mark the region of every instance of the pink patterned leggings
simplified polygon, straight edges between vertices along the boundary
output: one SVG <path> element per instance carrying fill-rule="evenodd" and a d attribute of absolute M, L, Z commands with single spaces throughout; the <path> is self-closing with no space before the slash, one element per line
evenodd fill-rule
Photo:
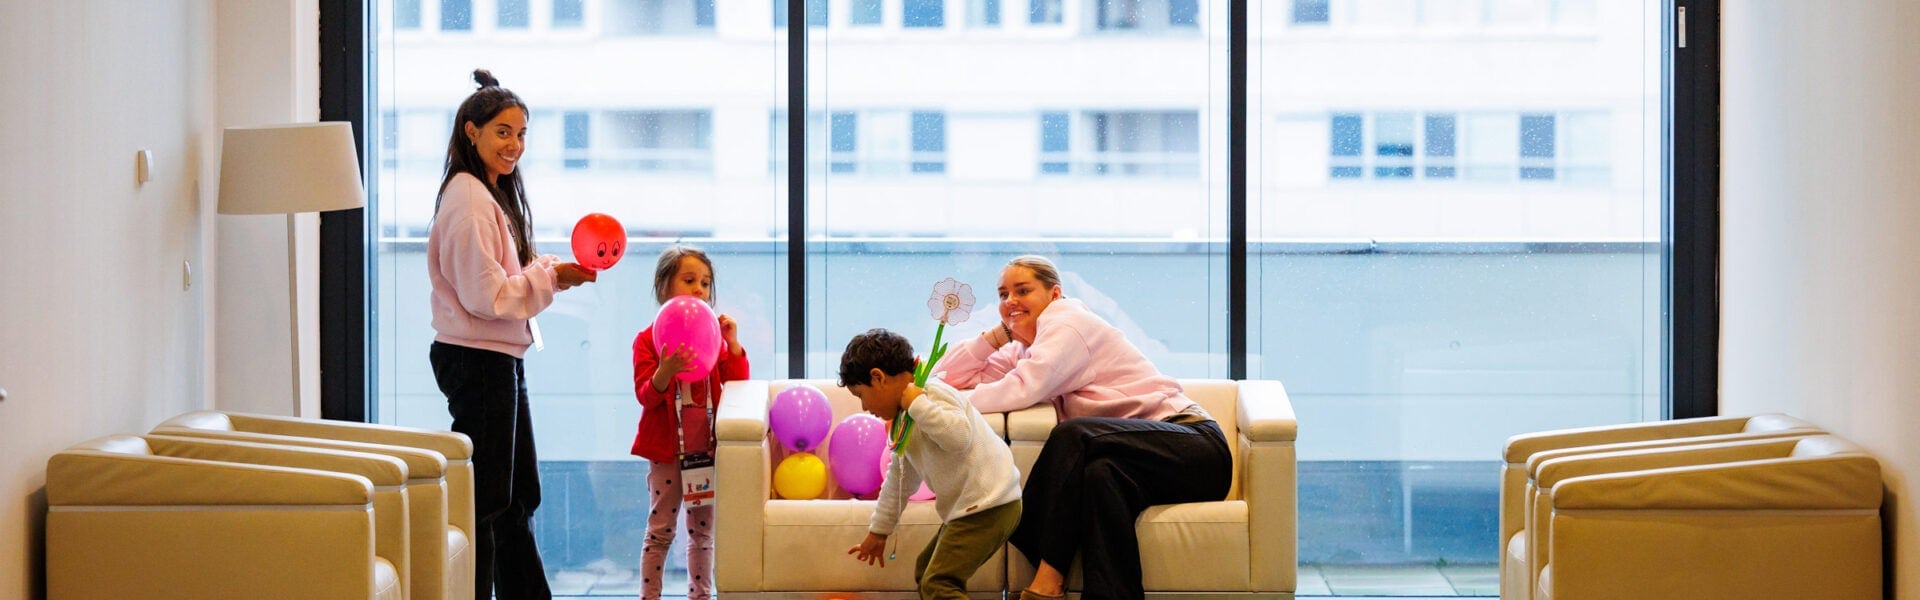
<path fill-rule="evenodd" d="M 674 462 L 650 462 L 649 487 L 652 496 L 644 547 L 640 567 L 643 580 L 640 598 L 644 600 L 660 599 L 663 583 L 663 567 L 675 534 L 676 518 L 682 504 L 682 489 L 679 465 Z M 708 600 L 712 597 L 713 527 L 714 508 L 709 501 L 705 506 L 688 507 L 686 525 L 690 538 L 688 546 L 689 600 Z"/>

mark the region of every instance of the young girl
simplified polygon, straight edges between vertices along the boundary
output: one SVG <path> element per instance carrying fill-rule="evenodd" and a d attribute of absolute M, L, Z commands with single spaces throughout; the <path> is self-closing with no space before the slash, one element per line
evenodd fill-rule
<path fill-rule="evenodd" d="M 712 417 L 723 383 L 749 378 L 749 362 L 738 340 L 736 322 L 724 313 L 717 317 L 724 344 L 709 375 L 704 380 L 682 385 L 674 376 L 691 369 L 692 351 L 684 346 L 661 353 L 656 352 L 651 325 L 638 334 L 633 345 L 634 389 L 643 412 L 631 453 L 649 460 L 650 512 L 641 565 L 642 600 L 656 600 L 661 597 L 663 563 L 674 536 L 675 521 L 682 504 L 680 457 L 685 453 L 712 453 Z M 664 303 L 675 296 L 689 295 L 712 304 L 713 266 L 705 252 L 689 245 L 674 245 L 663 251 L 655 268 L 654 287 L 657 302 Z M 707 600 L 712 596 L 713 504 L 709 502 L 688 508 L 686 526 L 691 539 L 688 548 L 689 600 Z"/>
<path fill-rule="evenodd" d="M 480 88 L 462 102 L 455 116 L 445 162 L 445 171 L 427 244 L 427 267 L 431 288 L 431 325 L 436 332 L 429 359 L 438 386 L 447 398 L 453 429 L 472 438 L 476 520 L 475 543 L 475 597 L 549 599 L 549 587 L 529 523 L 541 497 L 523 358 L 534 338 L 532 318 L 553 303 L 555 292 L 595 280 L 595 274 L 550 255 L 535 256 L 531 235 L 531 215 L 517 163 L 524 148 L 528 112 L 525 103 L 483 69 L 473 73 Z"/>

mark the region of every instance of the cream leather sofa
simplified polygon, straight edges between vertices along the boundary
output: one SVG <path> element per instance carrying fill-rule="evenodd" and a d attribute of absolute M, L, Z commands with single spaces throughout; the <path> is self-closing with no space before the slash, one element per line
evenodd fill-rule
<path fill-rule="evenodd" d="M 1529 600 L 1542 563 L 1536 557 L 1544 551 L 1530 540 L 1526 527 L 1530 497 L 1535 493 L 1534 476 L 1538 465 L 1546 459 L 1591 453 L 1670 447 L 1681 445 L 1802 436 L 1824 432 L 1809 423 L 1780 413 L 1753 416 L 1686 419 L 1548 431 L 1516 435 L 1509 439 L 1504 450 L 1499 517 L 1501 548 L 1500 597 L 1504 600 Z"/>
<path fill-rule="evenodd" d="M 1180 380 L 1186 394 L 1205 408 L 1219 424 L 1234 455 L 1234 481 L 1224 501 L 1152 506 L 1141 515 L 1135 529 L 1140 544 L 1144 587 L 1149 595 L 1201 592 L 1291 599 L 1297 583 L 1297 485 L 1295 441 L 1298 425 L 1284 386 L 1277 381 L 1186 380 Z M 1010 446 L 1023 478 L 1030 470 L 1056 421 L 1052 407 L 1043 405 L 1007 414 Z M 1023 590 L 1033 577 L 1034 567 L 1016 550 L 1008 553 L 1010 591 Z M 1083 588 L 1078 559 L 1069 574 L 1068 589 L 1075 592 Z"/>
<path fill-rule="evenodd" d="M 404 600 L 407 554 L 405 464 L 398 459 L 370 454 L 170 437 L 115 435 L 77 444 L 50 457 L 47 470 L 47 594 L 53 600 L 115 598 L 170 599 L 231 599 L 278 598 Z"/>
<path fill-rule="evenodd" d="M 195 411 L 167 420 L 153 430 L 157 434 L 246 441 L 378 453 L 404 460 L 409 468 L 411 556 L 408 597 L 414 600 L 465 600 L 473 597 L 475 551 L 471 546 L 471 533 L 474 529 L 472 489 L 471 442 L 461 433 L 369 424 L 211 411 Z"/>
<path fill-rule="evenodd" d="M 1861 448 L 1841 438 L 1821 435 L 1587 454 L 1550 459 L 1539 465 L 1537 497 L 1528 523 L 1536 542 L 1546 549 L 1534 597 L 1546 600 L 1669 598 L 1705 600 L 1768 598 L 1820 598 L 1826 600 L 1865 600 L 1882 598 L 1881 504 L 1884 492 L 1879 463 Z"/>
<path fill-rule="evenodd" d="M 830 484 L 827 500 L 785 500 L 773 498 L 770 472 L 788 453 L 766 432 L 767 405 L 775 395 L 798 381 L 743 381 L 728 384 L 718 416 L 718 473 L 716 582 L 719 593 L 731 595 L 790 595 L 809 592 L 859 592 L 865 597 L 915 597 L 911 563 L 940 525 L 930 503 L 910 503 L 890 544 L 899 543 L 898 557 L 884 569 L 869 567 L 845 554 L 864 537 L 873 502 L 849 499 Z M 1297 425 L 1283 386 L 1272 381 L 1183 380 L 1187 392 L 1218 419 L 1235 455 L 1235 479 L 1227 500 L 1151 507 L 1141 516 L 1138 526 L 1146 588 L 1150 596 L 1193 593 L 1291 599 L 1296 584 L 1296 486 L 1294 441 Z M 994 428 L 1008 437 L 1020 472 L 1027 474 L 1055 420 L 1050 406 L 1012 413 L 984 415 Z M 1010 546 L 995 555 L 967 582 L 970 595 L 997 599 L 1002 590 L 1022 590 L 1034 571 Z M 837 420 L 860 410 L 858 400 L 828 380 L 807 381 L 826 393 Z M 1079 589 L 1077 568 L 1069 588 Z"/>

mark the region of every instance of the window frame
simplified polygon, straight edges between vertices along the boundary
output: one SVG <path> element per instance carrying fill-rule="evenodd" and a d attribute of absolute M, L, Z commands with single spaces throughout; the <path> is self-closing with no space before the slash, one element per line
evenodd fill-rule
<path fill-rule="evenodd" d="M 1666 221 L 1663 309 L 1670 317 L 1663 390 L 1667 419 L 1717 415 L 1719 316 L 1717 293 L 1719 249 L 1719 0 L 1669 0 L 1663 11 L 1662 96 L 1669 135 L 1662 143 Z M 377 364 L 369 360 L 368 308 L 377 291 L 372 280 L 372 227 L 365 208 L 322 213 L 320 249 L 321 405 L 324 418 L 368 422 Z M 369 40 L 375 39 L 368 0 L 320 0 L 320 119 L 352 124 L 367 185 L 375 187 L 378 169 L 364 169 L 367 111 L 374 92 L 366 80 Z M 1229 1 L 1229 249 L 1229 378 L 1246 376 L 1246 224 L 1247 0 Z M 804 236 L 789 236 L 789 377 L 804 377 L 806 250 Z M 806 114 L 806 44 L 800 23 L 788 23 L 788 114 Z M 806 231 L 806 169 L 788 168 L 789 231 Z M 805 123 L 788 118 L 790 162 L 804 162 Z M 1687 11 L 1685 47 L 1675 40 L 1676 11 Z M 1465 113 L 1455 112 L 1456 160 Z M 1032 8 L 1060 0 L 1028 0 L 1028 20 L 1038 15 Z M 805 11 L 804 0 L 787 0 L 793 9 Z M 1058 20 L 1029 26 L 1054 26 L 1068 20 L 1062 14 Z"/>

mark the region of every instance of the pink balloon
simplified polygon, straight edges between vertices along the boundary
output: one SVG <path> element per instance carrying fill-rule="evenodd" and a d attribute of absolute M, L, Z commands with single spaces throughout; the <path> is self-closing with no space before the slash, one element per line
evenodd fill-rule
<path fill-rule="evenodd" d="M 926 501 L 934 499 L 935 495 L 928 486 L 927 482 L 923 480 L 919 485 L 918 490 L 910 495 L 908 501 Z M 881 466 L 883 477 L 887 473 L 894 456 L 891 446 L 891 440 L 889 440 L 888 449 L 882 453 Z"/>
<path fill-rule="evenodd" d="M 792 452 L 813 452 L 826 437 L 832 424 L 832 409 L 825 396 L 821 391 L 809 385 L 801 384 L 783 390 L 776 395 L 769 408 L 769 427 L 782 445 Z"/>
<path fill-rule="evenodd" d="M 693 351 L 692 368 L 679 374 L 677 379 L 690 383 L 705 378 L 714 366 L 720 349 L 721 339 L 717 317 L 706 303 L 690 295 L 681 295 L 670 299 L 659 309 L 652 328 L 656 352 L 662 356 L 675 352 L 683 345 Z"/>
<path fill-rule="evenodd" d="M 885 451 L 887 433 L 885 424 L 877 417 L 865 412 L 851 415 L 842 420 L 834 430 L 829 441 L 829 468 L 840 487 L 857 496 L 869 496 L 879 489 L 883 478 L 880 462 Z"/>

